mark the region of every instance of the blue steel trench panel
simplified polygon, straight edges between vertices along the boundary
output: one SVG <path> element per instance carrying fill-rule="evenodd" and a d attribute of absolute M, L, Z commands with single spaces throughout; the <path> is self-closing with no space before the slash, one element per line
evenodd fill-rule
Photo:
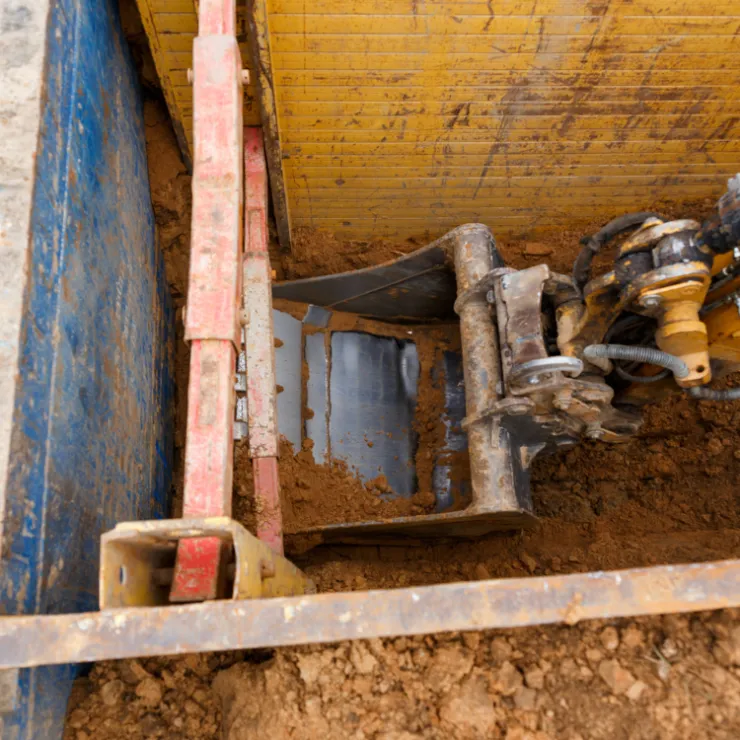
<path fill-rule="evenodd" d="M 147 174 L 143 120 L 136 78 L 113 0 L 60 0 L 53 4 L 48 33 L 41 138 L 36 166 L 28 279 L 25 291 L 19 375 L 14 411 L 4 546 L 0 563 L 0 613 L 56 613 L 97 609 L 99 535 L 121 521 L 164 516 L 171 471 L 172 317 L 161 254 L 157 250 Z M 67 700 L 78 666 L 22 670 L 20 710 L 4 717 L 3 739 L 61 738 Z"/>

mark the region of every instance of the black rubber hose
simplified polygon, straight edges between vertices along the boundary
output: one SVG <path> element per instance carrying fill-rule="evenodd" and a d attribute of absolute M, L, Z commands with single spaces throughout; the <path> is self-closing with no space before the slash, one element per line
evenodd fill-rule
<path fill-rule="evenodd" d="M 649 218 L 660 218 L 660 215 L 654 212 L 637 212 L 618 217 L 609 222 L 596 233 L 581 239 L 582 249 L 574 262 L 572 274 L 575 285 L 582 294 L 584 287 L 590 278 L 591 266 L 594 256 L 600 251 L 602 247 L 622 232 L 640 225 Z"/>
<path fill-rule="evenodd" d="M 675 378 L 681 379 L 689 376 L 689 368 L 684 361 L 674 355 L 652 348 L 647 347 L 612 344 L 601 344 L 599 345 L 590 345 L 584 349 L 583 355 L 586 360 L 600 359 L 623 360 L 656 365 L 663 367 L 671 371 Z"/>
<path fill-rule="evenodd" d="M 729 401 L 740 400 L 740 387 L 720 390 L 711 389 L 704 386 L 696 386 L 688 389 L 689 395 L 693 398 L 702 400 L 721 401 Z"/>
<path fill-rule="evenodd" d="M 654 375 L 642 376 L 636 376 L 631 374 L 618 365 L 614 365 L 615 372 L 623 379 L 633 383 L 650 384 L 664 379 L 670 375 L 670 370 L 666 368 Z"/>

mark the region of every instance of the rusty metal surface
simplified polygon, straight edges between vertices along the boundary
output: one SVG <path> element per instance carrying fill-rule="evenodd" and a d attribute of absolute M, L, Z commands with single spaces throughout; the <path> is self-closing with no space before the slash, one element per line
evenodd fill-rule
<path fill-rule="evenodd" d="M 503 276 L 496 287 L 499 330 L 503 354 L 503 373 L 507 386 L 513 388 L 516 384 L 515 379 L 510 376 L 521 365 L 549 357 L 542 330 L 542 299 L 545 283 L 550 277 L 550 271 L 546 265 L 540 265 Z"/>
<path fill-rule="evenodd" d="M 278 457 L 254 457 L 252 461 L 253 470 L 256 529 L 256 535 L 276 552 L 282 554 L 284 550 L 283 537 L 283 522 L 281 508 Z"/>
<path fill-rule="evenodd" d="M 537 454 L 552 453 L 561 447 L 573 445 L 585 436 L 613 441 L 618 441 L 635 432 L 639 426 L 639 418 L 614 408 L 611 403 L 615 392 L 602 377 L 590 374 L 582 375 L 585 363 L 578 357 L 553 354 L 555 342 L 553 307 L 561 300 L 556 329 L 568 338 L 571 330 L 568 309 L 574 303 L 581 305 L 571 277 L 551 272 L 544 264 L 502 275 L 494 283 L 495 300 L 506 398 L 488 412 L 503 415 L 505 425 L 525 456 L 527 468 Z"/>
<path fill-rule="evenodd" d="M 711 563 L 544 577 L 467 582 L 415 588 L 316 595 L 248 601 L 216 601 L 194 605 L 110 610 L 105 612 L 56 616 L 0 617 L 0 668 L 80 661 L 330 642 L 339 640 L 562 623 L 571 624 L 588 619 L 684 612 L 740 606 L 740 560 L 730 560 Z"/>
<path fill-rule="evenodd" d="M 458 296 L 465 296 L 465 300 L 457 302 L 456 307 L 460 317 L 460 331 L 463 360 L 466 418 L 463 424 L 467 432 L 472 494 L 472 506 L 466 511 L 507 524 L 512 518 L 521 525 L 533 518 L 529 490 L 517 443 L 498 417 L 486 414 L 497 401 L 503 391 L 500 350 L 495 320 L 484 289 L 475 292 L 475 287 L 495 269 L 503 267 L 503 262 L 497 251 L 493 237 L 488 228 L 479 224 L 472 224 L 458 230 L 453 246 Z"/>

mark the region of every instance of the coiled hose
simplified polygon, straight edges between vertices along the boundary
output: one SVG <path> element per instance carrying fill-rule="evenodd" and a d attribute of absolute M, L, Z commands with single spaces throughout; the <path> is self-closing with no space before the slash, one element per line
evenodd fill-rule
<path fill-rule="evenodd" d="M 638 346 L 633 346 L 614 344 L 599 344 L 586 347 L 583 354 L 586 360 L 600 359 L 621 360 L 651 364 L 669 369 L 678 380 L 689 376 L 689 369 L 686 363 L 676 356 L 653 348 Z"/>
<path fill-rule="evenodd" d="M 689 369 L 685 362 L 676 356 L 653 348 L 612 344 L 590 345 L 584 349 L 583 355 L 586 360 L 600 359 L 621 360 L 646 363 L 661 366 L 672 372 L 675 378 L 679 379 L 684 378 L 689 374 Z M 694 399 L 717 401 L 731 401 L 740 400 L 740 387 L 718 390 L 708 388 L 704 386 L 696 386 L 687 389 L 688 394 Z"/>

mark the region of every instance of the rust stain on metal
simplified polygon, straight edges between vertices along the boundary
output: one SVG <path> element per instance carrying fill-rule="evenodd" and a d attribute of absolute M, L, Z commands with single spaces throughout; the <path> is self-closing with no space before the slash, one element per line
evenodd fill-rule
<path fill-rule="evenodd" d="M 95 613 L 67 615 L 44 615 L 0 618 L 0 668 L 145 656 L 329 642 L 343 640 L 477 629 L 505 628 L 562 622 L 570 614 L 579 620 L 696 611 L 740 606 L 740 560 L 732 560 L 710 563 L 555 576 L 470 582 L 426 587 L 239 601 L 224 600 L 184 606 L 124 608 Z"/>

